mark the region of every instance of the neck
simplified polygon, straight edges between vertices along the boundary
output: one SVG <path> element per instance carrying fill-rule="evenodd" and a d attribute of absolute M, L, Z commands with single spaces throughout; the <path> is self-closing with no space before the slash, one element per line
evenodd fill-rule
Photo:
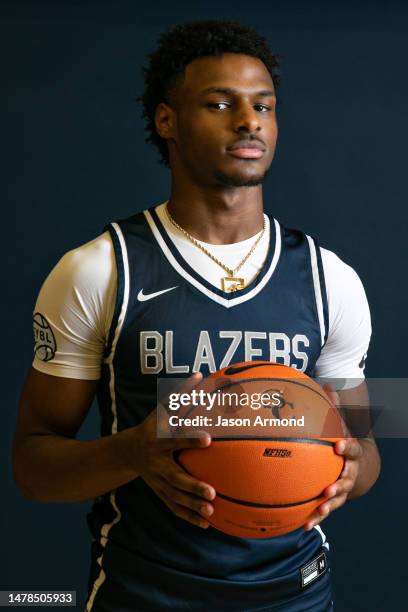
<path fill-rule="evenodd" d="M 262 185 L 254 187 L 243 187 L 220 191 L 204 191 L 199 188 L 181 189 L 173 182 L 170 196 L 167 207 L 170 214 L 179 225 L 198 240 L 213 244 L 229 244 L 247 239 L 261 231 L 264 223 L 263 212 Z"/>

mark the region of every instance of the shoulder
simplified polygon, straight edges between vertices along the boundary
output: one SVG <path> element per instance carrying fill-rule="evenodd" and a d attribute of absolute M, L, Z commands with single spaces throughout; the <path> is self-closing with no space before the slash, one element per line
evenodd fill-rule
<path fill-rule="evenodd" d="M 41 288 L 40 295 L 47 295 L 60 304 L 62 300 L 83 299 L 89 299 L 91 303 L 100 302 L 105 298 L 107 292 L 116 282 L 116 270 L 114 250 L 108 232 L 104 232 L 96 238 L 65 253 L 47 276 Z"/>
<path fill-rule="evenodd" d="M 69 251 L 60 259 L 45 279 L 38 296 L 37 305 L 41 312 L 46 312 L 55 319 L 78 314 L 77 319 L 86 320 L 97 326 L 100 331 L 105 330 L 112 308 L 116 293 L 117 277 L 114 249 L 108 231 L 96 237 L 96 238 Z"/>
<path fill-rule="evenodd" d="M 323 247 L 320 247 L 320 249 L 325 275 L 327 274 L 330 278 L 337 275 L 340 275 L 338 279 L 340 281 L 358 282 L 362 283 L 355 269 L 350 265 L 345 262 L 334 252 Z"/>
<path fill-rule="evenodd" d="M 357 272 L 353 267 L 346 263 L 333 251 L 320 247 L 326 288 L 329 320 L 329 330 L 328 337 L 316 365 L 316 372 L 319 377 L 347 379 L 347 386 L 353 386 L 364 377 L 364 367 L 372 331 L 370 311 L 364 287 L 362 282 Z"/>
<path fill-rule="evenodd" d="M 108 230 L 94 239 L 67 252 L 60 260 L 54 270 L 58 268 L 62 275 L 71 277 L 78 281 L 86 282 L 89 281 L 93 284 L 99 279 L 104 278 L 112 272 L 114 260 L 114 251 Z"/>
<path fill-rule="evenodd" d="M 320 246 L 328 302 L 330 329 L 332 333 L 343 318 L 352 319 L 357 324 L 362 318 L 369 319 L 369 308 L 366 293 L 360 277 L 356 270 L 350 265 L 345 262 L 334 252 Z"/>

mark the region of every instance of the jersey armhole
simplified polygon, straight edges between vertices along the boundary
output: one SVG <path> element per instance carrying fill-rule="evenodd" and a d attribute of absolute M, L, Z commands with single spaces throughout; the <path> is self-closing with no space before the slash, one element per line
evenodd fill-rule
<path fill-rule="evenodd" d="M 326 344 L 329 332 L 329 315 L 327 291 L 320 246 L 315 238 L 307 235 L 309 246 L 311 261 L 311 265 L 313 280 L 316 304 L 319 323 L 321 334 L 321 350 L 324 346 Z"/>
<path fill-rule="evenodd" d="M 105 362 L 112 359 L 117 341 L 123 322 L 127 307 L 129 295 L 129 270 L 126 246 L 123 235 L 117 223 L 111 223 L 104 227 L 104 231 L 108 231 L 113 244 L 117 271 L 117 287 L 115 305 L 112 319 L 103 356 Z"/>

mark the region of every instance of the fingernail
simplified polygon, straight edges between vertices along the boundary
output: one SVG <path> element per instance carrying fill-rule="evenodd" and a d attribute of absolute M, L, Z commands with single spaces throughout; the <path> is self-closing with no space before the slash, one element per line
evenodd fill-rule
<path fill-rule="evenodd" d="M 203 494 L 206 498 L 210 500 L 214 499 L 215 496 L 214 491 L 211 490 L 207 488 L 203 489 Z"/>
<path fill-rule="evenodd" d="M 211 516 L 213 512 L 213 507 L 208 505 L 202 505 L 200 509 L 201 513 L 202 513 L 208 516 Z"/>
<path fill-rule="evenodd" d="M 345 444 L 344 442 L 340 442 L 338 448 L 340 453 L 344 452 L 345 448 Z"/>

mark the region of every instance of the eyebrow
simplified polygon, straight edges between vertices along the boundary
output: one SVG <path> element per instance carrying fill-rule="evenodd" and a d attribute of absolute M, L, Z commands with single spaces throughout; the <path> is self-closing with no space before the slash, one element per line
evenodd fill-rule
<path fill-rule="evenodd" d="M 224 87 L 210 87 L 205 89 L 201 92 L 201 96 L 210 93 L 221 93 L 227 95 L 233 95 L 240 92 L 237 90 L 232 88 Z M 254 93 L 254 95 L 262 97 L 266 97 L 275 96 L 275 92 L 272 90 L 262 90 Z"/>

